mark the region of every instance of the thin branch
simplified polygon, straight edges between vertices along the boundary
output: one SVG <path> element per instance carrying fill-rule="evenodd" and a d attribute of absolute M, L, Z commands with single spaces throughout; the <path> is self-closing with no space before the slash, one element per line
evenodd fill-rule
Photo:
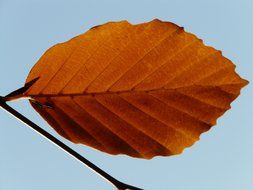
<path fill-rule="evenodd" d="M 142 189 L 125 184 L 119 181 L 101 169 L 85 158 L 78 153 L 62 142 L 46 131 L 34 123 L 30 120 L 14 109 L 8 105 L 6 103 L 6 98 L 0 96 L 0 107 L 13 116 L 17 119 L 21 121 L 29 127 L 31 128 L 45 138 L 69 154 L 93 171 L 109 182 L 113 185 L 119 190 L 142 190 Z"/>

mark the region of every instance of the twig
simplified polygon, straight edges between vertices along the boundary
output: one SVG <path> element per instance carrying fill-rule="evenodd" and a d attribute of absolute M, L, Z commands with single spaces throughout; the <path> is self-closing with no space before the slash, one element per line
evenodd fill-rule
<path fill-rule="evenodd" d="M 8 105 L 6 103 L 6 98 L 0 96 L 0 107 L 13 116 L 17 119 L 21 121 L 45 138 L 51 142 L 52 143 L 56 145 L 79 161 L 100 176 L 109 182 L 113 185 L 119 190 L 142 190 L 142 189 L 125 184 L 119 181 L 101 169 L 85 158 L 75 151 L 65 144 L 49 133 L 34 123 L 30 120 L 14 109 Z"/>

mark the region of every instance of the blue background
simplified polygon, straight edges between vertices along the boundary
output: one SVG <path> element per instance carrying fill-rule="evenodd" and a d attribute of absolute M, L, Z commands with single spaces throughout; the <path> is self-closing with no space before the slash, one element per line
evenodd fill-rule
<path fill-rule="evenodd" d="M 193 33 L 204 40 L 205 44 L 212 46 L 223 51 L 223 55 L 232 60 L 237 66 L 236 71 L 245 78 L 253 82 L 253 41 L 252 37 L 253 31 L 253 13 L 252 9 L 253 3 L 249 0 L 232 1 L 226 0 L 195 1 L 169 0 L 133 0 L 123 1 L 115 0 L 99 1 L 93 0 L 81 1 L 45 0 L 41 1 L 29 0 L 0 0 L 0 95 L 4 95 L 22 86 L 29 71 L 46 49 L 57 43 L 65 41 L 87 30 L 91 27 L 112 20 L 116 21 L 126 19 L 133 23 L 145 22 L 157 18 L 170 21 L 185 27 L 185 30 Z M 201 136 L 201 140 L 192 147 L 185 150 L 182 155 L 170 157 L 158 157 L 148 161 L 135 159 L 125 156 L 112 156 L 81 145 L 75 145 L 59 137 L 48 125 L 31 107 L 26 100 L 12 103 L 10 104 L 45 129 L 61 139 L 84 156 L 114 176 L 125 182 L 150 190 L 212 190 L 237 189 L 248 190 L 253 189 L 253 125 L 253 105 L 252 101 L 253 91 L 252 84 L 249 84 L 236 101 L 232 103 L 232 109 L 219 119 L 216 127 Z M 59 149 L 1 110 L 0 115 L 0 190 L 81 190 L 85 189 L 98 190 L 109 190 L 113 187 Z"/>

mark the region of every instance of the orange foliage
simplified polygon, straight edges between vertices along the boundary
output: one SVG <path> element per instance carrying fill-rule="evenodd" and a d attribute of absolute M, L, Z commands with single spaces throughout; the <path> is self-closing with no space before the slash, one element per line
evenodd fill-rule
<path fill-rule="evenodd" d="M 33 98 L 37 103 L 32 102 L 33 106 L 58 133 L 74 143 L 81 143 L 111 154 L 125 154 L 135 157 L 148 159 L 158 155 L 166 156 L 181 153 L 184 148 L 190 146 L 199 139 L 200 134 L 208 130 L 216 123 L 216 119 L 230 108 L 230 104 L 239 94 L 241 88 L 247 84 L 246 80 L 240 78 L 235 72 L 235 65 L 214 48 L 206 46 L 195 35 L 185 32 L 183 28 L 172 23 L 156 20 L 146 23 L 133 25 L 125 21 L 108 23 L 95 27 L 84 33 L 64 43 L 58 44 L 48 50 L 33 68 L 27 78 L 27 82 L 39 77 L 38 81 L 24 94 Z"/>

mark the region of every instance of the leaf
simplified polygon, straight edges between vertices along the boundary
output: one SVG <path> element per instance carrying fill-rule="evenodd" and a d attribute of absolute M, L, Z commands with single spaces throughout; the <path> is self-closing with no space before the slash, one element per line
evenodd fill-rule
<path fill-rule="evenodd" d="M 216 122 L 217 118 L 230 108 L 230 104 L 240 93 L 240 89 L 249 82 L 240 78 L 235 72 L 235 65 L 218 51 L 211 47 L 206 46 L 195 35 L 185 32 L 183 28 L 169 22 L 163 22 L 157 19 L 147 23 L 132 25 L 126 21 L 116 22 L 111 22 L 95 27 L 85 33 L 66 42 L 55 45 L 45 53 L 29 73 L 26 83 L 40 77 L 23 96 L 33 97 L 32 105 L 36 110 L 59 134 L 75 143 L 81 143 L 111 154 L 125 154 L 135 157 L 149 159 L 158 155 L 167 156 L 181 153 L 183 149 L 190 146 L 199 139 L 200 134 L 210 129 Z"/>

